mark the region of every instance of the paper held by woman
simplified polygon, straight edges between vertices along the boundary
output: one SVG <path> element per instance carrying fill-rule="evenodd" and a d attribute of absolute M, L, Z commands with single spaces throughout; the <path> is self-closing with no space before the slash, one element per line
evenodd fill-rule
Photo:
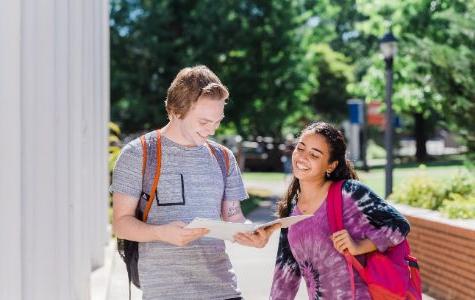
<path fill-rule="evenodd" d="M 203 218 L 196 218 L 185 227 L 188 228 L 205 228 L 210 230 L 206 237 L 210 237 L 224 240 L 228 240 L 232 241 L 234 240 L 233 236 L 239 232 L 252 232 L 257 230 L 261 228 L 265 228 L 275 224 L 280 223 L 282 228 L 286 228 L 309 217 L 313 215 L 300 215 L 298 216 L 292 216 L 284 218 L 280 218 L 263 224 L 256 224 L 252 223 L 248 224 L 244 223 L 237 223 L 227 222 L 220 220 L 215 220 Z"/>

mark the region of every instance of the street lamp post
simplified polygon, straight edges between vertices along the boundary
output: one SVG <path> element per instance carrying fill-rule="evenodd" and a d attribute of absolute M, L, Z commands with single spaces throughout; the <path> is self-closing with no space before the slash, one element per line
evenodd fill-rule
<path fill-rule="evenodd" d="M 391 101 L 392 93 L 393 69 L 393 59 L 397 50 L 397 41 L 392 32 L 387 32 L 380 41 L 380 47 L 385 60 L 386 86 L 385 96 L 386 112 L 385 117 L 386 121 L 385 124 L 385 134 L 384 138 L 386 151 L 385 182 L 385 197 L 389 196 L 392 192 L 393 180 L 393 137 L 394 129 L 392 105 L 392 99 Z"/>

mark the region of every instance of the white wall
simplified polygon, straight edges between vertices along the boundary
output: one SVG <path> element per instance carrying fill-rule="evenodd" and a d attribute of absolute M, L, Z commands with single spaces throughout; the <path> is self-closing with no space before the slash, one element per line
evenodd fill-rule
<path fill-rule="evenodd" d="M 108 0 L 72 0 L 12 1 L 0 0 L 0 250 L 0 299 L 62 299 L 89 299 L 89 273 L 103 264 L 103 248 L 108 239 L 107 234 L 107 126 L 109 106 Z"/>

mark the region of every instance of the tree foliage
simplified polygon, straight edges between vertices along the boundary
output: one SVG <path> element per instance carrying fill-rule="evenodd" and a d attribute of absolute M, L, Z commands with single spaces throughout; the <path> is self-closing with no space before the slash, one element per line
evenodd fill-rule
<path fill-rule="evenodd" d="M 298 0 L 268 1 L 258 0 L 198 1 L 176 0 L 111 0 L 110 11 L 112 120 L 118 123 L 125 133 L 162 126 L 167 122 L 164 103 L 167 88 L 179 70 L 186 66 L 204 64 L 210 67 L 230 89 L 231 98 L 227 107 L 223 131 L 249 135 L 265 135 L 280 136 L 284 128 L 291 131 L 302 127 L 304 121 L 320 118 L 336 122 L 346 117 L 346 100 L 355 97 L 383 100 L 384 96 L 384 63 L 379 52 L 378 40 L 390 26 L 399 40 L 399 52 L 394 63 L 394 108 L 399 113 L 421 117 L 430 125 L 438 118 L 448 128 L 460 132 L 471 149 L 475 149 L 474 124 L 475 74 L 475 2 L 458 0 L 417 0 L 395 1 L 351 0 Z"/>
<path fill-rule="evenodd" d="M 398 39 L 398 53 L 394 66 L 394 92 L 393 99 L 396 112 L 418 116 L 422 115 L 428 121 L 435 116 L 453 129 L 457 128 L 466 133 L 467 141 L 473 139 L 474 129 L 472 122 L 467 122 L 469 117 L 474 115 L 474 106 L 475 98 L 472 92 L 475 78 L 474 69 L 474 6 L 473 2 L 459 1 L 448 1 L 414 0 L 389 2 L 383 1 L 377 2 L 366 0 L 357 0 L 358 8 L 362 14 L 367 16 L 366 20 L 358 23 L 357 28 L 366 35 L 381 36 L 390 26 Z M 379 54 L 374 52 L 371 65 L 361 80 L 355 85 L 350 85 L 350 92 L 363 95 L 368 99 L 384 99 L 384 64 Z"/>
<path fill-rule="evenodd" d="M 426 38 L 414 41 L 420 51 L 415 52 L 414 56 L 422 67 L 431 75 L 428 85 L 438 93 L 443 100 L 438 103 L 437 109 L 444 114 L 443 122 L 449 128 L 461 135 L 471 151 L 475 151 L 475 126 L 474 121 L 475 112 L 475 2 L 467 2 L 463 9 L 453 7 L 441 13 L 437 14 L 436 18 L 448 24 L 444 38 L 439 40 Z"/>
<path fill-rule="evenodd" d="M 112 0 L 111 6 L 112 119 L 120 122 L 124 131 L 132 131 L 162 125 L 166 120 L 163 104 L 168 86 L 178 71 L 185 66 L 204 64 L 210 67 L 230 89 L 230 101 L 226 110 L 228 127 L 232 127 L 242 134 L 256 134 L 279 135 L 285 118 L 292 112 L 300 110 L 316 84 L 312 76 L 313 69 L 305 63 L 305 49 L 301 46 L 302 26 L 306 21 L 301 17 L 302 7 L 300 1 L 214 1 L 210 0 L 194 1 L 136 1 Z"/>

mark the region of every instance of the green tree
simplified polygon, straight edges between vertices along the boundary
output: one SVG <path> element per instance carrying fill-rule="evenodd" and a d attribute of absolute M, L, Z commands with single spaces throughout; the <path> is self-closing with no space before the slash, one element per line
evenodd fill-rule
<path fill-rule="evenodd" d="M 286 119 L 294 117 L 296 111 L 301 111 L 311 92 L 315 90 L 315 69 L 305 63 L 305 48 L 301 46 L 302 28 L 306 21 L 301 1 L 215 1 L 209 0 L 193 1 L 111 0 L 111 77 L 112 119 L 120 124 L 123 131 L 130 132 L 162 125 L 167 121 L 163 105 L 167 87 L 180 68 L 191 65 L 205 64 L 215 71 L 230 90 L 231 95 L 224 127 L 232 128 L 242 135 L 279 135 Z"/>
<path fill-rule="evenodd" d="M 475 113 L 475 3 L 468 1 L 465 8 L 453 7 L 436 15 L 436 18 L 448 24 L 445 38 L 441 40 L 425 38 L 414 41 L 420 51 L 414 52 L 414 56 L 431 75 L 428 83 L 445 101 L 441 101 L 438 110 L 445 113 L 443 121 L 446 127 L 460 134 L 471 153 L 475 152 L 475 125 L 473 121 Z"/>
<path fill-rule="evenodd" d="M 336 1 L 324 0 L 314 1 L 304 1 L 304 12 L 302 16 L 306 21 L 302 28 L 303 36 L 302 45 L 306 52 L 306 64 L 314 68 L 309 74 L 309 80 L 314 80 L 313 89 L 310 94 L 306 112 L 301 111 L 296 113 L 301 119 L 306 120 L 320 118 L 334 122 L 340 121 L 347 117 L 346 101 L 352 96 L 346 91 L 346 86 L 354 80 L 354 74 L 358 72 L 353 68 L 356 58 L 360 59 L 367 50 L 362 39 L 367 37 L 359 35 L 354 26 L 355 22 L 361 19 L 362 15 L 358 13 L 354 4 L 354 0 L 342 0 Z M 296 123 L 298 128 L 304 125 Z"/>
<path fill-rule="evenodd" d="M 462 61 L 456 61 L 452 59 L 460 55 L 454 55 L 458 47 L 468 47 L 468 41 L 463 41 L 460 36 L 464 29 L 443 16 L 448 12 L 455 14 L 460 18 L 464 19 L 474 12 L 465 1 L 443 1 L 415 0 L 395 2 L 377 2 L 366 0 L 357 1 L 359 11 L 368 17 L 365 21 L 359 22 L 357 28 L 365 34 L 380 38 L 390 25 L 392 29 L 399 38 L 399 53 L 396 58 L 394 68 L 394 103 L 396 111 L 413 116 L 416 141 L 418 146 L 417 153 L 417 159 L 422 160 L 426 159 L 425 142 L 427 137 L 426 133 L 435 125 L 435 117 L 450 120 L 450 123 L 465 126 L 463 120 L 450 117 L 459 113 L 457 106 L 449 104 L 453 101 L 455 85 L 446 78 L 439 77 L 437 73 L 449 72 L 455 66 L 466 67 Z M 374 53 L 372 57 L 373 63 L 357 86 L 350 86 L 351 91 L 364 95 L 369 99 L 382 99 L 384 95 L 384 65 L 378 53 Z M 451 55 L 452 66 L 443 65 L 437 55 L 431 56 L 442 48 L 426 48 L 426 46 L 445 45 L 454 51 L 444 53 Z M 459 36 L 458 40 L 460 44 L 446 44 L 454 34 Z M 473 81 L 473 71 L 467 69 L 462 73 Z M 466 99 L 456 98 L 459 104 L 466 103 Z M 445 86 L 451 86 L 450 92 L 441 90 Z M 440 67 L 437 72 L 436 64 Z M 441 81 L 445 84 L 440 85 Z"/>
<path fill-rule="evenodd" d="M 325 119 L 334 122 L 341 121 L 347 117 L 346 102 L 351 96 L 346 90 L 347 84 L 353 81 L 353 66 L 349 63 L 350 59 L 339 52 L 335 51 L 327 44 L 311 44 L 308 49 L 308 55 L 313 58 L 313 64 L 317 68 L 316 80 L 318 83 L 318 87 L 310 97 L 310 102 L 316 113 Z"/>

